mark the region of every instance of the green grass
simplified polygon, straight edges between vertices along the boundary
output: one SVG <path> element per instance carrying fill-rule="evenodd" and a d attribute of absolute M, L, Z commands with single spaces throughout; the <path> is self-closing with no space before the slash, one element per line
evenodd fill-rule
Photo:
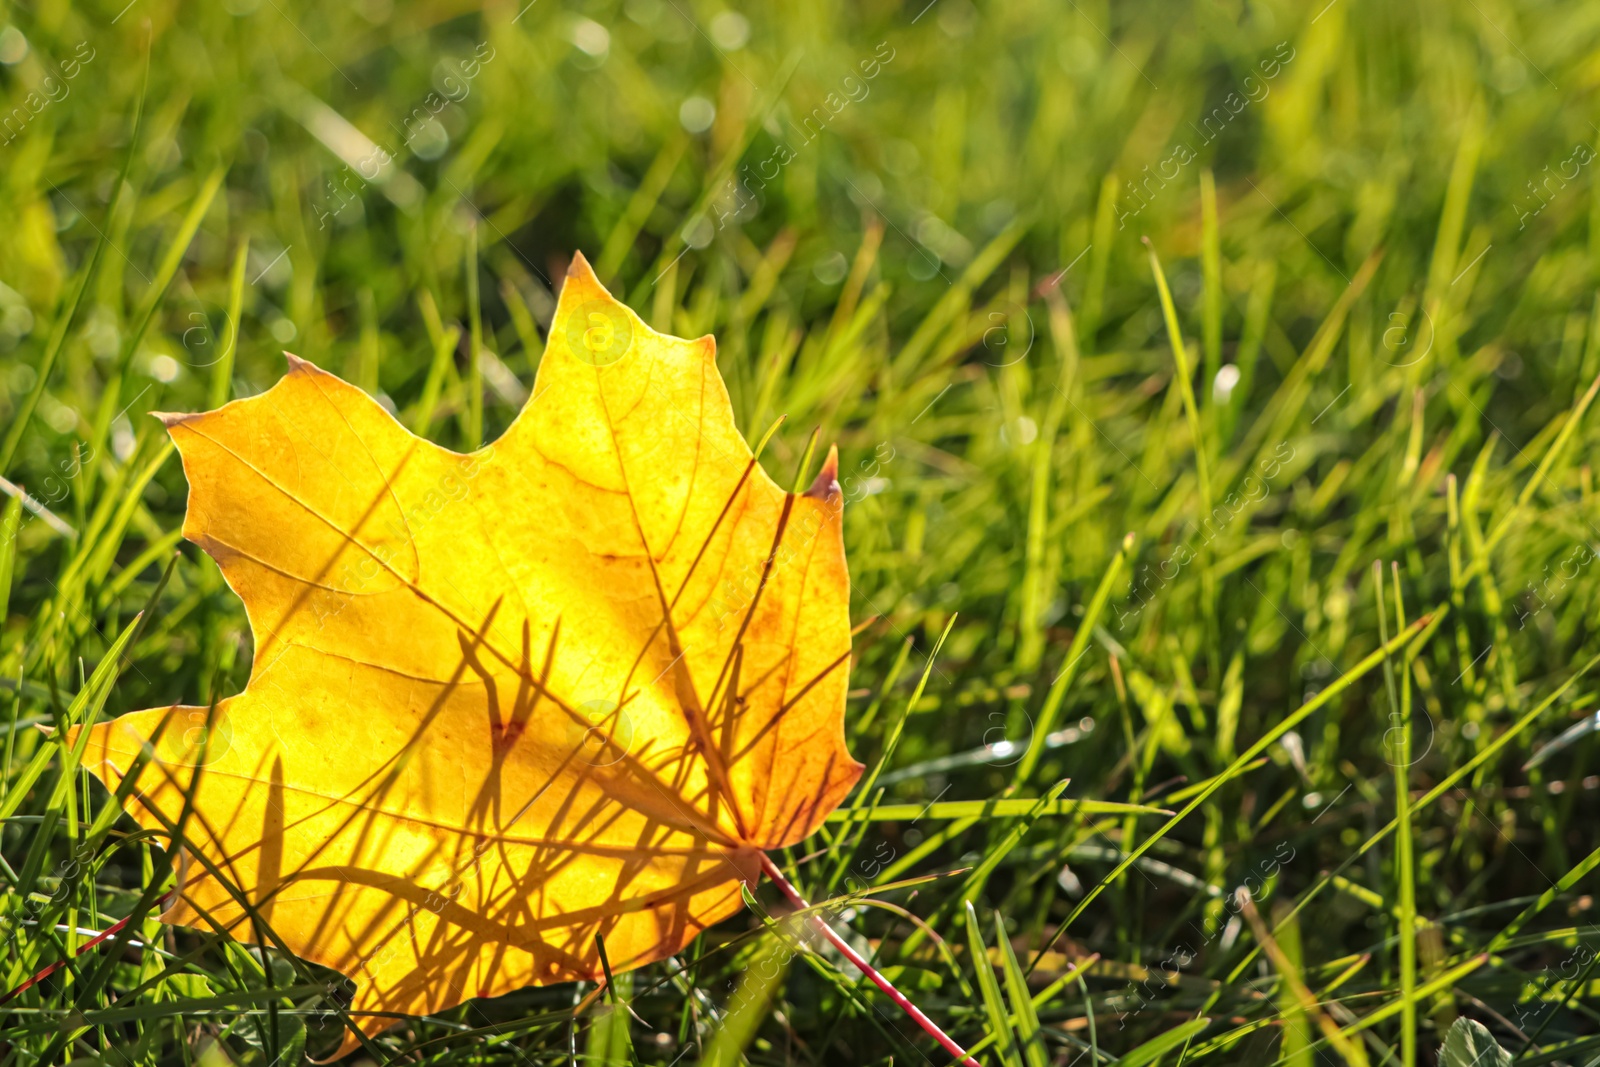
<path fill-rule="evenodd" d="M 186 482 L 152 410 L 194 411 L 268 388 L 289 349 L 385 398 L 406 424 L 456 448 L 495 438 L 530 387 L 560 270 L 575 248 L 656 328 L 715 337 L 741 427 L 752 441 L 787 414 L 762 457 L 782 485 L 804 477 L 809 440 L 840 443 L 858 642 L 847 728 L 874 784 L 780 865 L 841 932 L 985 1065 L 1429 1063 L 1458 1014 L 1482 1021 L 1519 1064 L 1589 1063 L 1600 1053 L 1600 932 L 1592 908 L 1600 773 L 1593 735 L 1533 755 L 1593 712 L 1597 701 L 1600 423 L 1588 407 L 1600 366 L 1600 202 L 1592 102 L 1600 9 L 1591 4 L 1189 3 L 763 5 L 732 14 L 700 0 L 397 5 L 113 2 L 0 6 L 0 471 L 10 484 L 0 516 L 1 992 L 63 965 L 0 1007 L 0 1064 L 292 1064 L 338 1043 L 338 976 L 150 918 L 172 866 L 45 727 L 239 691 L 251 664 L 244 611 L 209 559 L 178 539 Z M 372 1050 L 397 1063 L 910 1064 L 950 1062 L 878 992 L 807 938 L 766 886 L 745 913 L 610 989 L 535 988 L 392 1029 Z M 76 954 L 95 933 L 132 914 L 124 939 Z M 740 208 L 728 181 L 775 175 Z"/>

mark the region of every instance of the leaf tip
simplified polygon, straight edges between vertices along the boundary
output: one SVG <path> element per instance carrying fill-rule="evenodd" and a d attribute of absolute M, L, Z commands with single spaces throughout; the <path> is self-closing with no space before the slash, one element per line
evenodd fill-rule
<path fill-rule="evenodd" d="M 581 251 L 575 250 L 568 266 L 558 298 L 558 309 L 556 315 L 558 322 L 567 314 L 571 314 L 579 310 L 605 312 L 606 308 L 614 307 L 619 308 L 624 307 L 611 293 L 599 279 L 588 260 Z M 600 307 L 587 307 L 597 301 Z M 552 325 L 552 331 L 558 330 L 558 326 Z"/>
<path fill-rule="evenodd" d="M 609 297 L 609 292 L 599 280 L 588 260 L 580 250 L 574 250 L 573 257 L 567 267 L 565 285 L 577 285 L 577 291 L 589 291 L 593 294 L 604 294 Z"/>
<path fill-rule="evenodd" d="M 811 486 L 804 492 L 805 496 L 827 502 L 840 495 L 840 489 L 838 481 L 838 458 L 837 445 L 831 445 L 826 459 Z"/>

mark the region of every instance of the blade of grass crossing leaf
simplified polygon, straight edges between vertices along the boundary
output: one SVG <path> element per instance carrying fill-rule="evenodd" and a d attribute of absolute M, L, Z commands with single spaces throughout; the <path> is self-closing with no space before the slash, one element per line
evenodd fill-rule
<path fill-rule="evenodd" d="M 64 732 L 58 732 L 53 746 L 42 746 L 30 763 L 10 786 L 0 805 L 0 821 L 9 818 L 16 810 L 48 764 L 52 755 L 59 754 L 63 757 L 61 775 L 54 788 L 53 796 L 59 796 L 75 783 L 75 770 L 89 736 L 86 730 L 79 734 L 78 744 L 68 747 Z M 79 691 L 66 713 L 67 724 L 92 725 L 110 694 L 113 680 L 122 668 L 122 654 L 139 629 L 142 613 L 128 624 L 101 660 L 86 684 Z"/>
<path fill-rule="evenodd" d="M 99 959 L 93 970 L 75 984 L 73 1008 L 80 1013 L 92 1007 L 97 1001 L 101 990 L 115 971 L 121 951 L 130 938 L 133 931 L 140 929 L 145 917 L 165 895 L 160 888 L 167 880 L 154 878 L 145 880 L 145 887 L 129 914 L 90 944 L 77 950 L 79 956 L 91 946 L 99 949 Z M 85 844 L 96 847 L 115 821 L 119 809 L 109 806 L 97 821 Z M 131 777 L 118 789 L 119 801 L 131 791 L 134 783 Z M 70 1032 L 62 1031 L 53 1038 L 52 1051 Z M 152 940 L 149 931 L 145 931 L 147 946 Z M 48 969 L 35 977 L 34 981 L 49 973 Z M 238 951 L 235 945 L 229 944 L 228 951 Z M 127 996 L 131 999 L 138 991 L 131 991 Z"/>
<path fill-rule="evenodd" d="M 797 496 L 805 491 L 809 483 L 810 464 L 813 460 L 820 435 L 820 427 L 815 427 L 808 438 L 807 443 L 797 467 L 791 493 Z"/>
<path fill-rule="evenodd" d="M 274 949 L 305 979 L 316 980 L 308 968 L 288 947 L 232 878 L 197 847 L 187 844 L 184 825 L 193 811 L 193 792 L 201 777 L 197 774 L 190 779 L 183 810 L 177 822 L 169 820 L 158 810 L 152 810 L 152 814 L 172 841 L 182 844 L 185 855 L 200 866 L 228 895 L 249 920 L 253 929 L 265 934 Z M 355 1024 L 346 1011 L 335 1003 L 335 1009 L 341 1022 L 370 1055 L 378 1056 L 378 1049 Z M 219 936 L 229 929 L 229 925 L 216 920 L 196 904 L 200 916 Z M 169 868 L 172 864 L 173 850 L 163 850 L 163 864 Z M 153 891 L 157 882 L 152 882 L 148 891 Z M 326 989 L 325 983 L 318 983 L 318 989 Z"/>
<path fill-rule="evenodd" d="M 31 891 L 40 873 L 55 827 L 62 816 L 72 812 L 69 804 L 78 781 L 76 772 L 90 735 L 87 729 L 81 730 L 75 743 L 69 745 L 65 728 L 71 725 L 92 726 L 110 693 L 116 677 L 124 666 L 123 653 L 141 628 L 142 612 L 123 631 L 79 690 L 52 736 L 52 744 L 42 745 L 22 774 L 11 786 L 0 806 L 0 822 L 11 816 L 47 766 L 51 755 L 60 755 L 59 776 L 49 792 L 44 823 L 30 845 L 16 891 L 24 897 Z"/>
<path fill-rule="evenodd" d="M 122 668 L 126 667 L 150 617 L 150 611 L 159 600 L 173 573 L 178 559 L 174 556 L 153 589 L 142 611 L 133 619 L 113 650 L 109 651 L 96 672 L 106 671 L 104 684 L 96 705 L 88 708 L 74 725 L 82 726 L 77 741 L 68 749 L 65 744 L 65 732 L 57 732 L 55 741 L 67 755 L 63 762 L 62 782 L 74 780 L 90 735 L 89 730 Z M 92 1004 L 103 986 L 109 980 L 122 947 L 134 931 L 139 929 L 140 917 L 159 897 L 166 878 L 146 878 L 145 888 L 132 912 L 109 931 L 111 942 L 94 971 L 77 989 L 76 1006 L 80 1011 Z M 115 823 L 125 800 L 132 792 L 166 726 L 165 718 L 146 751 L 132 762 L 129 773 L 115 790 L 115 803 L 106 805 L 97 816 L 83 843 L 95 849 Z M 47 812 L 47 820 L 58 813 L 58 797 L 52 797 Z M 163 852 L 163 866 L 169 870 L 173 859 L 171 849 Z M 52 1042 L 52 1050 L 68 1032 L 63 1030 Z M 69 915 L 68 926 L 75 926 L 75 920 Z M 66 721 L 71 724 L 74 717 L 69 711 Z M 87 693 L 91 688 L 87 683 L 82 690 Z M 65 796 L 72 796 L 69 784 Z M 46 751 L 56 746 L 42 746 Z"/>

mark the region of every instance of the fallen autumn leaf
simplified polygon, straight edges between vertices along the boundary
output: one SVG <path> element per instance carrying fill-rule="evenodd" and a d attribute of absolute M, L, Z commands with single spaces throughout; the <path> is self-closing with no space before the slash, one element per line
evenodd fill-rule
<path fill-rule="evenodd" d="M 211 708 L 181 706 L 137 712 L 93 727 L 83 762 L 112 790 L 151 751 L 125 806 L 142 825 L 170 838 L 181 822 L 187 851 L 177 896 L 162 920 L 257 939 L 256 916 L 297 956 L 340 970 L 356 983 L 351 1015 L 369 1036 L 397 1020 L 531 985 L 602 977 L 596 934 L 617 971 L 662 959 L 741 906 L 740 881 L 756 882 L 763 851 L 802 841 L 837 807 L 862 771 L 846 750 L 843 719 L 851 641 L 835 457 L 805 494 L 784 493 L 766 474 L 737 430 L 709 336 L 692 342 L 657 334 L 605 291 L 580 255 L 564 285 L 532 398 L 499 442 L 462 456 L 410 434 L 363 392 L 298 358 L 268 392 L 203 414 L 164 416 L 191 486 L 184 534 L 212 556 L 245 604 L 256 643 L 248 687 Z"/>

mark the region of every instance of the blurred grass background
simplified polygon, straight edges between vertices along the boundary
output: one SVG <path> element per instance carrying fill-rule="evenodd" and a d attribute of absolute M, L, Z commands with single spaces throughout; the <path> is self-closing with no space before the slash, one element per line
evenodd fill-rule
<path fill-rule="evenodd" d="M 1600 6 L 1571 3 L 975 3 L 965 0 L 720 7 L 718 0 L 310 5 L 287 0 L 0 5 L 0 631 L 5 990 L 60 967 L 1 1006 L 0 1063 L 291 1064 L 335 1046 L 340 995 L 281 960 L 145 918 L 167 867 L 36 725 L 237 692 L 251 662 L 245 615 L 208 558 L 178 540 L 186 483 L 150 410 L 194 411 L 268 388 L 291 350 L 379 395 L 406 423 L 455 448 L 495 438 L 528 394 L 561 272 L 576 249 L 657 329 L 714 336 L 741 426 L 752 440 L 787 414 L 764 459 L 782 484 L 795 480 L 812 431 L 840 443 L 855 616 L 862 621 L 848 723 L 854 752 L 882 775 L 788 872 L 837 923 L 985 1064 L 1428 1063 L 1458 1014 L 1483 1022 L 1519 1063 L 1597 1063 L 1595 681 L 1600 430 L 1586 410 L 1600 365 L 1600 186 L 1593 179 Z M 678 959 L 622 978 L 604 1003 L 568 987 L 532 990 L 391 1030 L 374 1051 L 401 1063 L 948 1063 L 846 964 L 750 914 L 723 924 Z M 922 806 L 1042 797 L 1064 777 L 1066 798 L 1151 802 L 1180 814 L 1096 818 L 1070 806 Z M 95 932 L 138 909 L 137 946 L 79 952 Z M 962 868 L 964 873 L 865 901 L 869 886 Z M 148 606 L 121 673 L 112 642 Z"/>

